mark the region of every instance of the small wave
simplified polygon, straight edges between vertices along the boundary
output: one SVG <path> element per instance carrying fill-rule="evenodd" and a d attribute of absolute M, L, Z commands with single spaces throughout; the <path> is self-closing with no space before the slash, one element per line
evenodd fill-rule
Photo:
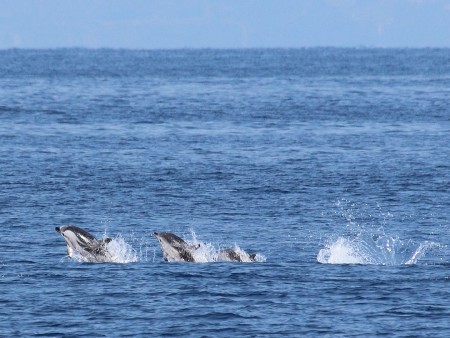
<path fill-rule="evenodd" d="M 437 246 L 437 243 L 430 242 L 416 243 L 410 240 L 404 241 L 396 237 L 383 236 L 379 235 L 372 236 L 368 235 L 359 235 L 352 239 L 340 236 L 335 240 L 328 243 L 325 248 L 321 249 L 317 256 L 317 262 L 325 264 L 358 264 L 381 265 L 407 265 L 416 264 L 431 249 Z"/>

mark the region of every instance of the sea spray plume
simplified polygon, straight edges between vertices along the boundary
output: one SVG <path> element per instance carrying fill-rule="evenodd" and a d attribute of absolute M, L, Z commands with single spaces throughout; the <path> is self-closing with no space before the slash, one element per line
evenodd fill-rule
<path fill-rule="evenodd" d="M 317 262 L 327 264 L 360 264 L 383 265 L 407 265 L 414 264 L 426 254 L 426 252 L 437 245 L 431 242 L 416 243 L 411 240 L 403 241 L 396 237 L 392 237 L 384 235 L 376 235 L 372 236 L 366 235 L 359 235 L 352 239 L 347 237 L 339 236 L 338 238 L 327 243 L 326 247 L 320 250 L 317 256 Z"/>
<path fill-rule="evenodd" d="M 140 260 L 136 252 L 131 245 L 126 242 L 122 235 L 118 235 L 108 243 L 108 250 L 112 258 L 111 262 L 118 263 L 130 263 L 137 262 Z"/>
<path fill-rule="evenodd" d="M 195 232 L 192 230 L 190 230 L 192 240 L 187 239 L 186 241 L 191 247 L 195 247 L 197 249 L 193 253 L 193 257 L 195 262 L 202 263 L 215 262 L 217 259 L 217 251 L 212 243 L 210 243 L 198 240 Z"/>
<path fill-rule="evenodd" d="M 325 243 L 325 247 L 318 252 L 317 259 L 320 263 L 339 264 L 365 264 L 388 265 L 415 264 L 419 260 L 423 258 L 427 252 L 438 246 L 436 243 L 426 241 L 422 242 L 415 242 L 412 240 L 403 240 L 396 236 L 388 235 L 384 229 L 395 226 L 397 221 L 393 214 L 382 209 L 381 205 L 378 203 L 374 206 L 364 203 L 354 202 L 344 199 L 339 199 L 336 204 L 337 209 L 334 214 L 338 218 L 334 220 L 335 227 L 342 223 L 346 226 Z"/>
<path fill-rule="evenodd" d="M 334 242 L 328 243 L 325 248 L 320 250 L 317 256 L 317 262 L 325 264 L 364 264 L 364 260 L 355 249 L 351 241 L 346 238 L 340 237 Z"/>

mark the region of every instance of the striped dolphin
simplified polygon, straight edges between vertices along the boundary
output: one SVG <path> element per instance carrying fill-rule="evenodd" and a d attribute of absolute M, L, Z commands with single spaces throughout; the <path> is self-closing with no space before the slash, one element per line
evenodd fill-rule
<path fill-rule="evenodd" d="M 108 238 L 98 240 L 92 235 L 84 229 L 70 225 L 57 227 L 54 229 L 62 235 L 67 245 L 67 256 L 71 258 L 75 256 L 79 257 L 83 260 L 89 262 L 111 262 L 112 260 L 111 254 L 108 252 L 107 245 L 112 239 Z"/>

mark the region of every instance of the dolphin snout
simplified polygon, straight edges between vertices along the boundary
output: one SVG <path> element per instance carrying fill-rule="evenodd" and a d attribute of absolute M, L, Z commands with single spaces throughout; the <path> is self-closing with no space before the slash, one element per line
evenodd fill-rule
<path fill-rule="evenodd" d="M 59 233 L 61 233 L 61 231 L 60 227 L 55 227 L 55 230 Z"/>
<path fill-rule="evenodd" d="M 154 236 L 157 236 L 158 234 L 155 230 L 153 233 Z"/>

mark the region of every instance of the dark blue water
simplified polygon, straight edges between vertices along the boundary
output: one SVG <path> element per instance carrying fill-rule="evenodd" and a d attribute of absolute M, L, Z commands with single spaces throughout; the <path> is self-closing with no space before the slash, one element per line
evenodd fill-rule
<path fill-rule="evenodd" d="M 0 336 L 140 336 L 226 337 L 235 336 L 412 336 L 449 337 L 450 326 L 450 49 L 323 49 L 294 50 L 193 50 L 157 51 L 95 50 L 0 50 Z M 257 263 L 164 263 L 159 245 L 151 231 L 171 231 L 191 241 L 202 242 L 211 252 L 225 246 L 236 246 L 261 256 Z M 53 229 L 66 223 L 85 228 L 98 237 L 109 235 L 117 263 L 95 264 L 65 258 L 65 240 Z"/>

